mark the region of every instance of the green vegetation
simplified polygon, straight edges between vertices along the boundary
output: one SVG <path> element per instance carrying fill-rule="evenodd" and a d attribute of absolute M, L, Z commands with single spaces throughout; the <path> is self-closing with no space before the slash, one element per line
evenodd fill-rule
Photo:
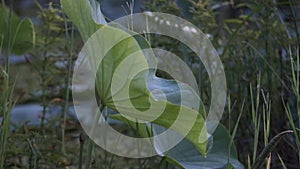
<path fill-rule="evenodd" d="M 165 36 L 153 34 L 138 35 L 119 26 L 108 27 L 97 1 L 89 0 L 61 0 L 59 5 L 50 3 L 45 8 L 36 1 L 39 23 L 34 23 L 29 19 L 22 19 L 13 12 L 13 0 L 6 4 L 3 0 L 0 6 L 0 57 L 0 89 L 0 168 L 137 168 L 141 169 L 162 168 L 244 168 L 297 168 L 300 163 L 300 118 L 299 95 L 300 41 L 299 20 L 297 12 L 299 3 L 294 0 L 277 0 L 255 1 L 240 0 L 221 3 L 210 0 L 151 0 L 144 3 L 145 10 L 167 13 L 179 16 L 189 21 L 206 33 L 219 54 L 225 69 L 228 91 L 227 101 L 221 123 L 211 137 L 205 143 L 199 143 L 197 139 L 208 137 L 200 135 L 202 128 L 206 130 L 205 123 L 206 113 L 210 105 L 211 93 L 209 78 L 204 66 L 196 55 L 183 43 Z M 182 129 L 189 125 L 188 118 L 195 117 L 195 123 L 184 139 L 176 147 L 165 153 L 150 158 L 132 159 L 117 156 L 104 150 L 95 144 L 84 132 L 85 127 L 80 125 L 77 119 L 70 115 L 73 95 L 71 89 L 74 64 L 78 54 L 82 47 L 97 30 L 101 30 L 104 40 L 115 36 L 123 39 L 110 49 L 97 70 L 95 85 L 96 96 L 100 109 L 91 123 L 92 128 L 88 135 L 94 135 L 96 123 L 101 112 L 106 119 L 119 121 L 111 124 L 113 128 L 126 135 L 136 137 L 149 137 L 172 126 L 180 108 L 185 114 L 178 126 L 172 129 L 181 134 L 185 134 Z M 156 114 L 137 114 L 135 109 L 119 109 L 118 106 L 125 107 L 128 103 L 123 100 L 112 100 L 118 94 L 112 92 L 113 73 L 117 70 L 117 66 L 137 50 L 158 47 L 176 54 L 190 67 L 196 78 L 199 88 L 199 97 L 196 91 L 184 83 L 174 81 L 164 71 L 143 71 L 135 77 L 130 71 L 148 67 L 149 58 L 140 53 L 131 61 L 127 72 L 122 72 L 115 80 L 120 81 L 119 92 L 129 89 L 131 102 L 136 109 L 144 111 L 154 106 L 158 108 L 166 105 L 161 116 L 150 124 L 129 121 L 116 112 L 120 112 L 139 120 L 151 120 Z M 12 124 L 15 117 L 13 114 L 15 105 L 37 102 L 41 107 L 38 119 L 38 125 L 31 125 L 30 120 L 20 124 Z M 189 105 L 181 105 L 179 86 L 196 99 Z M 166 92 L 166 98 L 158 100 L 148 87 L 155 83 L 156 87 Z M 25 64 L 10 64 L 12 54 L 25 55 Z M 28 75 L 32 80 L 28 89 L 25 81 L 19 81 Z M 136 78 L 128 84 L 125 78 L 131 76 Z M 193 109 L 191 105 L 201 103 L 199 110 Z M 168 94 L 166 88 L 178 91 Z M 49 118 L 54 110 L 59 112 L 54 116 Z M 107 41 L 95 39 L 101 44 Z M 99 61 L 96 59 L 93 66 L 97 66 Z M 150 60 L 155 57 L 150 53 Z M 155 140 L 157 144 L 163 140 Z M 128 8 L 134 9 L 128 4 Z"/>

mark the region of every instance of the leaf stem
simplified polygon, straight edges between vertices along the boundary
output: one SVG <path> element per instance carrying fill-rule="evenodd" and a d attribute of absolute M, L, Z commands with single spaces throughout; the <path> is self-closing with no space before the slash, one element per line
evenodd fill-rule
<path fill-rule="evenodd" d="M 94 119 L 92 125 L 92 127 L 89 137 L 88 143 L 87 158 L 85 162 L 85 168 L 88 169 L 90 168 L 90 166 L 94 144 L 93 140 L 96 126 L 98 124 L 100 116 L 104 108 L 101 104 L 100 102 L 99 111 L 98 110 L 96 114 L 95 113 L 95 118 L 92 119 Z"/>

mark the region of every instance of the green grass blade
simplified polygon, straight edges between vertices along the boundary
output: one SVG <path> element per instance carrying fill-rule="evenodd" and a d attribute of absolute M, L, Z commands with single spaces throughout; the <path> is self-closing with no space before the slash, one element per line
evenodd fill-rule
<path fill-rule="evenodd" d="M 262 151 L 254 162 L 254 165 L 253 163 L 252 169 L 261 169 L 265 161 L 265 160 L 268 156 L 270 154 L 280 141 L 285 135 L 293 133 L 293 131 L 291 130 L 286 130 L 288 131 L 284 131 L 278 134 L 274 137 L 273 137 L 269 143 Z"/>

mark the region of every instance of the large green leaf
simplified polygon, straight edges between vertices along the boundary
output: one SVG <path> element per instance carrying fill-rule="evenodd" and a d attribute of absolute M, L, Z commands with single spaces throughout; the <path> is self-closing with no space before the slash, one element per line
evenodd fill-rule
<path fill-rule="evenodd" d="M 236 169 L 240 169 L 244 168 L 242 164 L 238 161 L 237 156 L 236 149 L 233 144 L 231 148 L 229 153 L 229 148 L 231 137 L 228 131 L 223 125 L 220 124 L 210 138 L 209 147 L 209 151 L 205 158 L 197 149 L 194 144 L 187 139 L 183 139 L 182 141 L 169 151 L 165 153 L 161 153 L 161 147 L 165 147 L 170 143 L 166 140 L 160 139 L 158 138 L 154 139 L 154 144 L 157 152 L 162 156 L 166 156 L 169 162 L 181 167 L 189 169 L 196 169 L 200 168 L 207 169 L 226 169 L 231 167 Z M 159 134 L 167 130 L 166 128 L 156 125 L 136 124 L 120 115 L 114 115 L 113 118 L 123 121 L 128 125 L 137 130 L 142 137 L 147 137 Z M 166 95 L 171 96 L 176 95 L 176 90 L 172 91 L 172 89 L 176 89 L 177 87 L 167 83 L 171 83 L 163 79 L 158 79 L 149 83 L 148 85 L 150 89 L 158 88 L 168 94 Z M 175 104 L 179 103 L 181 101 L 176 99 L 176 97 L 170 97 L 169 101 Z M 189 102 L 183 104 L 189 106 Z M 168 86 L 174 86 L 170 88 Z"/>
<path fill-rule="evenodd" d="M 109 26 L 99 26 L 99 22 L 94 22 L 95 16 L 100 12 L 95 10 L 98 8 L 92 8 L 87 0 L 61 0 L 63 10 L 78 28 L 85 42 L 89 43 L 97 42 L 98 46 L 93 49 L 95 53 L 101 57 L 92 61 L 92 67 L 97 67 L 100 61 L 101 61 L 97 74 L 96 83 L 96 88 L 100 96 L 102 105 L 116 110 L 127 116 L 141 120 L 150 121 L 154 123 L 174 130 L 186 137 L 204 156 L 206 153 L 206 137 L 206 132 L 200 132 L 205 131 L 205 115 L 202 108 L 200 114 L 197 106 L 200 103 L 199 98 L 194 90 L 188 86 L 182 83 L 174 81 L 160 79 L 155 76 L 155 71 L 149 71 L 149 57 L 151 61 L 155 57 L 149 52 L 147 57 L 144 52 L 137 52 L 141 50 L 140 44 L 147 44 L 143 38 L 129 34 L 123 30 Z M 190 99 L 190 103 L 186 105 L 180 105 L 172 103 L 168 98 L 181 99 L 182 95 L 196 96 Z M 169 89 L 169 93 L 164 93 L 169 97 L 165 98 L 159 93 L 150 92 L 156 88 L 151 89 L 151 83 L 154 88 L 156 84 L 164 84 L 164 88 Z M 100 37 L 94 37 L 95 41 L 87 39 L 99 28 L 101 32 Z M 118 66 L 127 65 L 119 71 Z M 119 84 L 112 83 L 113 80 Z M 130 57 L 131 53 L 135 55 Z M 176 121 L 176 125 L 172 124 Z M 161 113 L 158 119 L 159 112 Z M 129 100 L 127 94 L 129 93 Z M 132 104 L 134 106 L 127 106 Z M 187 133 L 184 131 L 190 131 Z"/>
<path fill-rule="evenodd" d="M 209 151 L 205 157 L 201 154 L 189 140 L 184 139 L 178 144 L 169 151 L 164 153 L 158 153 L 162 156 L 165 156 L 169 162 L 186 169 L 227 169 L 231 168 L 238 169 L 242 169 L 245 167 L 237 160 L 237 153 L 234 144 L 230 146 L 230 153 L 229 148 L 231 137 L 228 131 L 223 125 L 219 124 L 215 131 L 209 140 Z M 120 115 L 114 115 L 113 118 L 123 121 L 132 128 L 137 129 L 141 137 L 147 137 L 151 136 L 156 135 L 165 131 L 165 128 L 157 125 L 144 124 L 138 123 L 138 124 L 128 120 Z M 161 152 L 160 148 L 166 146 L 163 144 L 169 144 L 168 141 L 161 139 L 154 139 L 154 144 L 157 152 Z M 111 111 L 109 112 L 113 114 L 117 114 L 115 112 Z"/>
<path fill-rule="evenodd" d="M 19 17 L 13 12 L 12 13 L 11 18 L 9 23 L 9 9 L 1 5 L 0 6 L 0 40 L 1 42 L 3 37 L 3 49 L 6 50 L 8 46 L 8 42 L 9 43 L 10 43 L 11 51 L 15 54 L 21 54 L 27 51 L 33 47 L 35 39 L 35 35 L 34 28 L 32 22 L 28 19 L 22 19 Z M 8 41 L 9 35 L 11 40 L 10 42 L 9 42 Z"/>
<path fill-rule="evenodd" d="M 71 21 L 77 26 L 84 41 L 87 41 L 90 36 L 98 30 L 101 24 L 106 24 L 104 17 L 101 12 L 99 3 L 95 2 L 96 1 L 91 1 L 93 4 L 93 8 L 91 5 L 89 1 L 90 0 L 63 0 L 60 2 L 62 7 L 63 12 L 67 14 Z"/>
<path fill-rule="evenodd" d="M 170 162 L 181 165 L 183 168 L 192 169 L 226 169 L 232 167 L 236 169 L 244 169 L 243 165 L 237 160 L 237 154 L 234 145 L 230 148 L 230 156 L 229 153 L 229 148 L 228 148 L 231 138 L 228 132 L 224 126 L 220 124 L 215 131 L 212 136 L 212 148 L 208 153 L 206 157 L 204 157 L 196 150 L 194 145 L 186 139 L 182 141 L 167 153 L 166 156 Z"/>

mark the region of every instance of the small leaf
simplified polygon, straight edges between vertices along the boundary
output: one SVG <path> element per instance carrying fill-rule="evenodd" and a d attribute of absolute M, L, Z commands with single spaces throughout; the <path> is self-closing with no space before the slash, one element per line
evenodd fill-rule
<path fill-rule="evenodd" d="M 238 25 L 243 24 L 243 21 L 239 19 L 226 19 L 225 22 L 229 24 L 237 24 Z"/>
<path fill-rule="evenodd" d="M 28 19 L 23 19 L 19 18 L 16 14 L 12 12 L 11 21 L 10 31 L 11 45 L 10 43 L 11 50 L 14 54 L 18 54 L 16 55 L 22 54 L 30 49 L 34 46 L 35 40 L 35 33 L 33 23 Z M 6 8 L 0 5 L 0 40 L 2 36 L 4 37 L 3 41 L 4 43 L 2 47 L 3 49 L 7 49 L 8 45 L 8 38 L 9 32 L 8 28 L 9 21 L 8 23 L 9 9 Z"/>

